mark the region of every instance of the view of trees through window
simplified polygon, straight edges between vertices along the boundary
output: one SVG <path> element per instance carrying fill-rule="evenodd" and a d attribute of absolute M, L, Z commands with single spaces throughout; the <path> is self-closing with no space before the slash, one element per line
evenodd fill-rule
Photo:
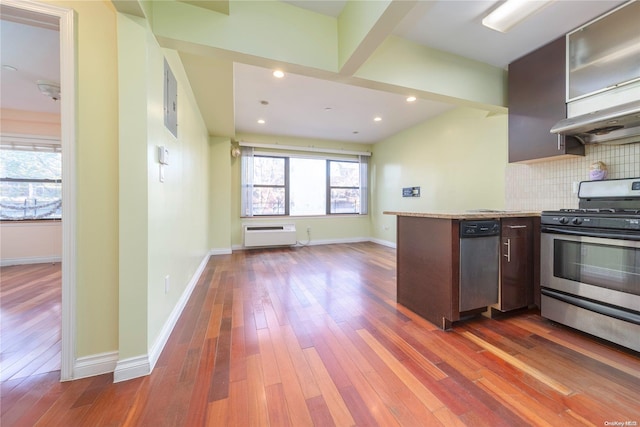
<path fill-rule="evenodd" d="M 343 161 L 314 158 L 285 157 L 254 156 L 254 173 L 252 207 L 253 215 L 318 215 L 342 213 L 360 213 L 360 170 L 359 163 L 354 161 Z"/>
<path fill-rule="evenodd" d="M 360 213 L 360 163 L 353 161 L 344 161 L 313 158 L 254 156 L 253 161 L 253 215 L 321 215 L 343 213 Z"/>
<path fill-rule="evenodd" d="M 61 153 L 49 150 L 43 151 L 28 151 L 5 149 L 0 149 L 0 218 L 4 220 L 49 219 L 61 219 Z"/>

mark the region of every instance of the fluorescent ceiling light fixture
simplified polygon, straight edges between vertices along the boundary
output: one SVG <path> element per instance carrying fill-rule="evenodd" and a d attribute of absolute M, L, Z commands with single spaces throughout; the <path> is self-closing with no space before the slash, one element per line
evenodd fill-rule
<path fill-rule="evenodd" d="M 545 7 L 552 3 L 555 0 L 508 0 L 488 15 L 482 21 L 483 25 L 494 30 L 505 33 L 518 23 Z"/>
<path fill-rule="evenodd" d="M 277 78 L 283 78 L 284 76 L 284 72 L 280 70 L 276 70 L 273 72 L 273 76 Z"/>

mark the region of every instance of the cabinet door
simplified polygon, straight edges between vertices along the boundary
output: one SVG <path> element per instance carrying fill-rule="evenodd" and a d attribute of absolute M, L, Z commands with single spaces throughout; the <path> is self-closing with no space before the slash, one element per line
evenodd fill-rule
<path fill-rule="evenodd" d="M 506 218 L 502 220 L 501 240 L 502 246 L 500 297 L 499 302 L 501 311 L 507 311 L 528 306 L 533 303 L 533 243 L 532 220 L 528 218 Z"/>
<path fill-rule="evenodd" d="M 508 100 L 509 114 L 508 118 L 509 154 L 509 162 L 515 162 L 554 157 L 569 154 L 584 155 L 584 146 L 575 138 L 555 135 L 550 133 L 551 127 L 566 116 L 566 79 L 565 38 L 561 37 L 553 42 L 509 64 L 508 85 Z"/>

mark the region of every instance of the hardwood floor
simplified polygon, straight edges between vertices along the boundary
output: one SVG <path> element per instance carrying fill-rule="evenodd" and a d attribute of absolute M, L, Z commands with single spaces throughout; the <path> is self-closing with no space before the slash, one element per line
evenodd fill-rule
<path fill-rule="evenodd" d="M 1 364 L 0 377 L 2 382 L 59 370 L 61 357 L 61 270 L 60 263 L 44 263 L 41 264 L 9 266 L 0 268 L 0 336 L 2 340 L 0 355 Z"/>
<path fill-rule="evenodd" d="M 287 249 L 243 251 L 211 258 L 151 376 L 113 384 L 112 374 L 60 384 L 56 371 L 2 381 L 2 426 L 296 426 L 434 426 L 615 425 L 637 425 L 640 421 L 640 355 L 547 321 L 532 310 L 497 320 L 480 316 L 457 324 L 447 333 L 395 303 L 395 251 L 372 243 L 360 243 Z"/>

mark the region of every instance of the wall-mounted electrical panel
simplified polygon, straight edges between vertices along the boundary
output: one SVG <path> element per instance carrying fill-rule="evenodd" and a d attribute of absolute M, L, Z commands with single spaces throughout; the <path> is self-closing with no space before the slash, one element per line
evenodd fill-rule
<path fill-rule="evenodd" d="M 164 123 L 166 128 L 177 138 L 177 81 L 168 64 L 165 58 L 164 63 Z"/>

